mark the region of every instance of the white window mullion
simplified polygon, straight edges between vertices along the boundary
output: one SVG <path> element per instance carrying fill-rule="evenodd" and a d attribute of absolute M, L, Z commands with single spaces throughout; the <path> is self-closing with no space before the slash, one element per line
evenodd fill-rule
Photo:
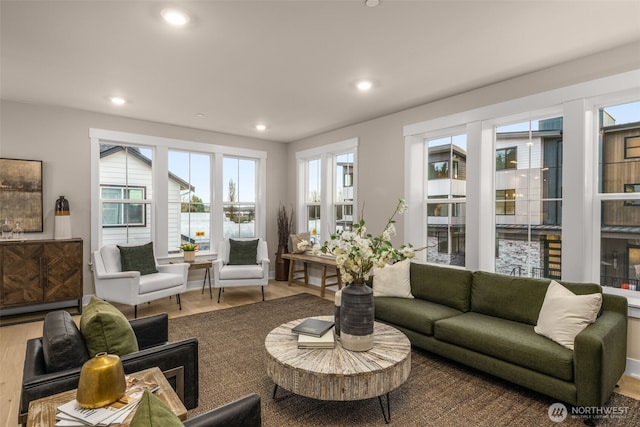
<path fill-rule="evenodd" d="M 168 187 L 169 183 L 168 178 L 168 151 L 167 147 L 159 146 L 154 151 L 152 167 L 153 179 L 152 211 L 152 222 L 153 226 L 151 232 L 152 241 L 154 241 L 155 253 L 159 258 L 168 256 L 168 238 L 167 231 L 169 227 L 168 220 Z"/>
<path fill-rule="evenodd" d="M 581 99 L 563 104 L 564 127 L 563 132 L 563 172 L 562 253 L 562 279 L 570 281 L 592 281 L 599 282 L 599 278 L 592 276 L 591 262 L 585 262 L 585 256 L 589 259 L 599 259 L 599 245 L 594 239 L 591 233 L 594 222 L 593 211 L 596 174 L 592 168 L 597 143 L 594 131 L 594 117 L 585 100 Z M 596 234 L 598 242 L 600 233 Z"/>

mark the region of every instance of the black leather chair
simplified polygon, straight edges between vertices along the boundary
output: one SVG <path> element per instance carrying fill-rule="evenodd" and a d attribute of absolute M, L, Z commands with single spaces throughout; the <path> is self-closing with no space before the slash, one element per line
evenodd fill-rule
<path fill-rule="evenodd" d="M 168 343 L 168 317 L 166 313 L 132 320 L 129 321 L 135 333 L 140 351 L 121 356 L 121 360 L 126 374 L 157 366 L 165 375 L 188 410 L 198 407 L 199 392 L 198 341 L 194 338 Z M 46 365 L 42 338 L 28 340 L 23 374 L 21 398 L 19 413 L 19 423 L 25 424 L 29 403 L 33 400 L 77 388 L 82 364 L 55 372 L 49 372 Z M 72 353 L 80 351 L 77 347 L 74 351 L 74 343 L 64 346 Z M 74 358 L 71 353 L 68 358 Z"/>
<path fill-rule="evenodd" d="M 237 400 L 190 419 L 187 419 L 184 423 L 185 427 L 258 427 L 262 425 L 260 398 L 257 394 L 253 393 Z"/>

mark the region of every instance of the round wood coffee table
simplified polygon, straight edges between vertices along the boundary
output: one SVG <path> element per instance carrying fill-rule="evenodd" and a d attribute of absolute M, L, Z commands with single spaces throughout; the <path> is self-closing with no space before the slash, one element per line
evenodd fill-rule
<path fill-rule="evenodd" d="M 361 400 L 378 397 L 386 423 L 390 418 L 389 393 L 404 383 L 408 377 L 411 369 L 411 346 L 407 337 L 400 331 L 386 324 L 374 322 L 374 347 L 367 352 L 354 352 L 343 349 L 338 338 L 334 349 L 297 349 L 297 335 L 290 330 L 305 319 L 298 319 L 281 325 L 270 332 L 265 339 L 267 373 L 275 384 L 273 395 L 275 399 L 278 385 L 296 394 L 320 400 L 344 401 Z M 381 398 L 385 394 L 387 399 L 387 410 L 386 414 Z M 318 316 L 314 318 L 333 321 L 333 316 Z"/>

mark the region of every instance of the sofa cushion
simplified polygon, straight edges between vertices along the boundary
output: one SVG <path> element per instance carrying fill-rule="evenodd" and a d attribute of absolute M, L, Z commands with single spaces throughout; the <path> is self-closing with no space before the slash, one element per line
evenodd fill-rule
<path fill-rule="evenodd" d="M 262 279 L 264 275 L 263 269 L 261 265 L 253 264 L 255 265 L 226 265 L 224 268 L 220 269 L 220 279 L 226 280 L 235 279 Z"/>
<path fill-rule="evenodd" d="M 159 273 L 142 276 L 140 278 L 138 293 L 141 295 L 147 293 L 161 290 L 181 285 L 183 283 L 184 279 L 183 275 L 157 272 Z"/>
<path fill-rule="evenodd" d="M 434 323 L 439 320 L 462 314 L 462 312 L 447 306 L 433 303 L 428 301 L 417 299 L 410 299 L 390 297 L 375 297 L 375 319 L 412 330 L 425 335 L 432 336 L 434 333 Z"/>
<path fill-rule="evenodd" d="M 134 427 L 183 427 L 183 424 L 170 408 L 165 405 L 161 400 L 152 393 L 147 390 L 145 390 L 129 426 Z"/>
<path fill-rule="evenodd" d="M 437 321 L 434 328 L 434 338 L 471 350 L 567 381 L 574 380 L 573 352 L 558 344 L 535 333 L 531 325 L 471 312 Z"/>
<path fill-rule="evenodd" d="M 442 304 L 461 311 L 465 312 L 470 309 L 470 291 L 472 279 L 472 273 L 466 270 L 423 264 L 412 262 L 410 265 L 411 287 L 411 293 L 416 298 L 430 301 L 435 303 Z"/>
<path fill-rule="evenodd" d="M 43 323 L 43 334 L 42 338 L 43 352 L 46 368 L 48 373 L 60 371 L 67 369 L 81 367 L 89 358 L 86 346 L 83 337 L 71 316 L 67 311 L 62 310 L 58 310 L 47 313 Z"/>
<path fill-rule="evenodd" d="M 524 277 L 517 277 L 477 271 L 473 273 L 473 282 L 471 288 L 471 311 L 533 325 L 537 324 L 538 316 L 544 300 L 549 283 L 549 279 L 536 279 Z M 600 286 L 595 284 L 573 283 L 563 281 L 559 282 L 576 294 L 582 295 L 601 292 Z"/>
<path fill-rule="evenodd" d="M 89 357 L 93 357 L 100 352 L 105 352 L 121 356 L 138 351 L 138 345 L 136 337 L 130 324 L 124 315 L 109 303 L 93 296 L 81 315 L 80 326 L 80 330 L 87 346 Z"/>
<path fill-rule="evenodd" d="M 257 263 L 257 250 L 259 239 L 245 240 L 239 240 L 229 239 L 229 256 L 228 265 L 248 265 Z"/>
<path fill-rule="evenodd" d="M 414 298 L 411 293 L 410 272 L 410 260 L 406 259 L 392 264 L 387 264 L 382 268 L 373 267 L 373 293 L 374 297 L 381 296 L 407 298 Z"/>
<path fill-rule="evenodd" d="M 157 272 L 153 250 L 153 242 L 146 243 L 148 244 L 133 246 L 123 246 L 117 245 L 120 251 L 122 271 L 139 271 L 141 275 L 153 274 Z"/>
<path fill-rule="evenodd" d="M 586 295 L 577 295 L 555 281 L 550 282 L 534 331 L 539 334 L 545 336 L 569 349 L 573 350 L 575 337 L 590 324 L 595 321 L 602 304 L 602 294 L 598 293 Z"/>

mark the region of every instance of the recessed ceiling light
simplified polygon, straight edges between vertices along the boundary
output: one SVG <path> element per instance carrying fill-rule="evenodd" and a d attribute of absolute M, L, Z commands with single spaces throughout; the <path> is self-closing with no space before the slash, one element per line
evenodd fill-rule
<path fill-rule="evenodd" d="M 206 115 L 202 113 L 198 113 L 194 115 L 197 116 L 195 117 L 201 118 L 205 116 Z"/>
<path fill-rule="evenodd" d="M 381 0 L 365 0 L 365 2 L 364 2 L 367 7 L 375 7 L 379 5 L 380 1 Z"/>
<path fill-rule="evenodd" d="M 356 86 L 360 91 L 367 91 L 371 89 L 373 85 L 371 81 L 366 80 L 362 80 L 357 83 Z"/>
<path fill-rule="evenodd" d="M 189 16 L 187 14 L 180 10 L 172 8 L 162 9 L 161 14 L 165 21 L 171 25 L 179 27 L 186 25 L 190 20 Z"/>
<path fill-rule="evenodd" d="M 257 130 L 261 132 L 265 131 L 267 129 L 266 125 L 262 124 L 258 124 L 255 126 L 256 130 Z"/>
<path fill-rule="evenodd" d="M 110 102 L 115 105 L 123 105 L 127 103 L 126 99 L 125 99 L 121 97 L 114 96 L 109 98 Z"/>

